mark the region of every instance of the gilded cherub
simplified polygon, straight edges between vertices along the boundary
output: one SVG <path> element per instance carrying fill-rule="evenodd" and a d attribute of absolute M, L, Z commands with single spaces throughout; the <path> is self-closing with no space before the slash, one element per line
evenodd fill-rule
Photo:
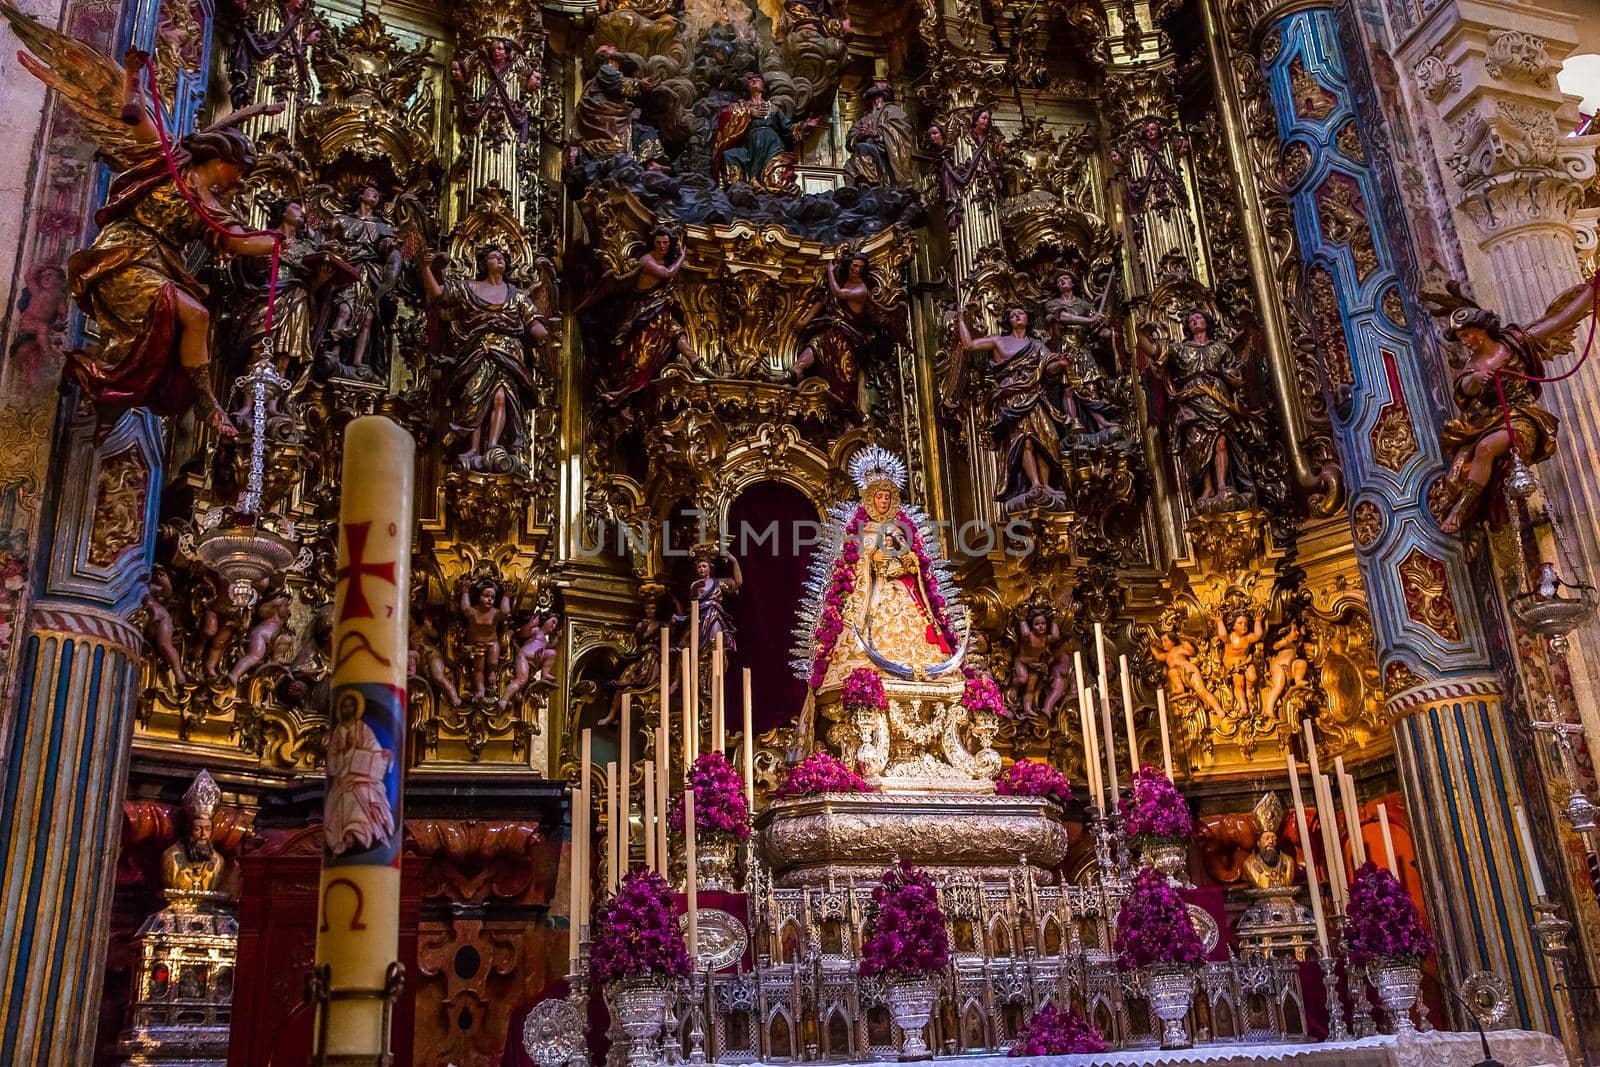
<path fill-rule="evenodd" d="M 408 677 L 424 678 L 431 681 L 451 707 L 459 707 L 462 702 L 458 688 L 450 677 L 447 665 L 440 647 L 436 626 L 431 616 L 422 612 L 412 612 L 410 619 L 410 633 L 408 643 Z"/>
<path fill-rule="evenodd" d="M 542 687 L 554 686 L 556 680 L 553 670 L 558 651 L 555 636 L 560 627 L 561 617 L 553 612 L 543 612 L 530 617 L 514 631 L 514 639 L 518 643 L 514 656 L 513 676 L 500 700 L 501 707 L 508 707 L 516 695 L 529 686 Z"/>
<path fill-rule="evenodd" d="M 144 629 L 148 641 L 172 671 L 174 681 L 179 688 L 188 685 L 189 680 L 182 664 L 182 658 L 174 642 L 175 626 L 169 605 L 172 601 L 174 593 L 171 574 L 166 567 L 156 565 L 152 570 L 143 604 L 145 619 Z"/>
<path fill-rule="evenodd" d="M 1306 636 L 1305 630 L 1297 620 L 1291 619 L 1271 646 L 1271 655 L 1268 662 L 1269 683 L 1262 710 L 1264 719 L 1271 720 L 1279 700 L 1286 692 L 1306 685 L 1310 665 L 1304 647 Z"/>
<path fill-rule="evenodd" d="M 1065 689 L 1066 677 L 1052 669 L 1057 645 L 1061 637 L 1059 625 L 1048 608 L 1035 604 L 1027 609 L 1018 621 L 1016 650 L 1012 662 L 1011 681 L 1006 694 L 1008 702 L 1019 708 L 1024 718 L 1032 718 L 1040 709 L 1040 697 L 1044 696 L 1044 711 L 1051 711 Z"/>
<path fill-rule="evenodd" d="M 490 681 L 497 679 L 501 660 L 500 625 L 511 613 L 511 600 L 503 585 L 493 579 L 484 579 L 468 584 L 464 579 L 461 584 L 460 609 L 464 623 L 465 648 L 470 658 L 470 668 L 474 695 L 481 698 L 486 695 Z"/>
<path fill-rule="evenodd" d="M 1191 661 L 1197 651 L 1196 646 L 1174 627 L 1159 634 L 1152 648 L 1152 655 L 1167 671 L 1167 693 L 1174 700 L 1188 692 L 1193 692 L 1214 714 L 1221 715 L 1224 710 L 1211 692 L 1199 667 Z"/>
<path fill-rule="evenodd" d="M 230 683 L 238 685 L 244 676 L 266 660 L 276 639 L 286 627 L 290 616 L 292 599 L 288 590 L 280 589 L 259 601 L 256 609 L 255 620 L 246 634 L 246 651 L 226 674 Z"/>
<path fill-rule="evenodd" d="M 1256 646 L 1263 641 L 1265 634 L 1262 616 L 1259 612 L 1254 615 L 1254 625 L 1251 629 L 1251 613 L 1240 610 L 1215 615 L 1217 641 L 1221 646 L 1222 665 L 1231 676 L 1236 710 L 1242 712 L 1249 708 L 1257 694 L 1259 672 L 1256 663 Z"/>

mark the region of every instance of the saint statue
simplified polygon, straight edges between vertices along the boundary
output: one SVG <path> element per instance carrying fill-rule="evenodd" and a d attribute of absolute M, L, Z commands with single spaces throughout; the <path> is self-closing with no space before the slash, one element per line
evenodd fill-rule
<path fill-rule="evenodd" d="M 599 65 L 587 82 L 576 106 L 573 125 L 575 143 L 569 154 L 569 161 L 576 163 L 580 157 L 596 160 L 616 156 L 630 156 L 646 166 L 666 167 L 666 157 L 657 130 L 639 120 L 638 100 L 652 85 L 648 80 L 628 76 L 623 70 L 623 57 L 614 45 L 604 44 L 595 49 Z"/>
<path fill-rule="evenodd" d="M 183 836 L 164 851 L 161 858 L 163 884 L 169 894 L 185 896 L 217 892 L 225 863 L 224 857 L 215 850 L 212 839 L 213 815 L 221 798 L 220 789 L 208 771 L 201 770 L 183 796 Z"/>
<path fill-rule="evenodd" d="M 1441 522 L 1443 532 L 1456 533 L 1477 514 L 1479 501 L 1492 478 L 1503 473 L 1505 456 L 1513 450 L 1526 465 L 1540 462 L 1554 454 L 1558 424 L 1556 417 L 1540 406 L 1541 378 L 1546 358 L 1567 350 L 1572 330 L 1594 306 L 1589 284 L 1583 283 L 1558 296 L 1539 320 L 1529 327 L 1503 324 L 1498 315 L 1474 304 L 1452 283 L 1447 294 L 1426 294 L 1424 299 L 1436 315 L 1447 318 L 1446 338 L 1462 348 L 1467 358 L 1457 367 L 1453 394 L 1460 414 L 1442 427 L 1438 438 L 1450 461 L 1443 483 L 1449 493 L 1449 508 Z"/>
<path fill-rule="evenodd" d="M 357 280 L 356 270 L 326 249 L 322 236 L 308 226 L 304 204 L 295 198 L 274 201 L 267 209 L 267 226 L 281 238 L 275 290 L 272 299 L 270 355 L 280 373 L 294 375 L 312 362 L 314 332 L 327 307 L 329 297 Z M 252 359 L 260 356 L 267 333 L 268 290 L 271 282 L 270 263 L 256 258 L 240 258 L 230 265 L 230 279 L 235 293 L 245 302 L 239 317 L 238 345 Z"/>
<path fill-rule="evenodd" d="M 394 226 L 380 211 L 385 196 L 377 185 L 362 181 L 351 190 L 347 209 L 333 217 L 328 241 L 359 274 L 355 283 L 342 289 L 335 300 L 333 321 L 324 340 L 331 370 L 347 376 L 376 382 L 387 358 L 385 306 L 398 283 L 402 265 L 399 236 Z"/>
<path fill-rule="evenodd" d="M 1271 792 L 1263 794 L 1251 813 L 1257 832 L 1255 849 L 1245 861 L 1242 872 L 1245 879 L 1254 890 L 1280 890 L 1294 886 L 1298 877 L 1298 866 L 1293 857 L 1279 850 L 1278 828 L 1282 825 L 1285 812 L 1283 803 Z"/>
<path fill-rule="evenodd" d="M 900 498 L 908 474 L 902 460 L 876 445 L 858 451 L 850 464 L 850 474 L 861 495 L 859 504 L 837 504 L 830 513 L 827 550 L 819 553 L 812 566 L 809 603 L 802 613 L 797 664 L 815 692 L 836 691 L 856 668 L 866 667 L 895 678 L 941 677 L 959 669 L 962 651 L 951 611 L 956 601 L 932 526 L 919 508 L 902 506 Z"/>
<path fill-rule="evenodd" d="M 237 431 L 216 401 L 210 371 L 212 315 L 205 288 L 190 271 L 190 247 L 201 244 L 217 255 L 268 256 L 276 238 L 253 231 L 232 211 L 232 196 L 257 162 L 253 141 L 236 127 L 253 116 L 281 111 L 281 105 L 246 107 L 208 127 L 178 139 L 166 153 L 146 93 L 147 54 L 129 50 L 124 66 L 4 4 L 0 11 L 29 50 L 20 58 L 27 69 L 61 96 L 80 130 L 93 139 L 116 175 L 94 220 L 99 228 L 91 246 L 73 253 L 68 262 L 68 289 L 84 313 L 96 323 L 97 347 L 72 355 L 66 371 L 96 410 L 96 436 L 103 440 L 124 412 L 142 406 L 161 416 L 176 416 L 191 408 L 215 431 L 231 438 Z M 157 84 L 169 84 L 178 74 L 165 56 L 156 73 Z"/>
<path fill-rule="evenodd" d="M 543 369 L 541 346 L 550 338 L 550 317 L 529 295 L 506 278 L 509 259 L 504 250 L 489 245 L 478 252 L 474 280 L 450 279 L 441 281 L 437 272 L 448 261 L 438 256 L 421 275 L 428 300 L 452 332 L 453 362 L 443 384 L 451 433 L 468 444 L 455 462 L 467 469 L 506 473 L 525 473 L 528 448 L 528 411 L 535 398 L 538 369 Z"/>
<path fill-rule="evenodd" d="M 687 258 L 679 236 L 665 226 L 656 226 L 651 233 L 651 245 L 631 271 L 613 280 L 625 289 L 613 336 L 616 353 L 611 388 L 601 395 L 605 403 L 614 407 L 651 383 L 674 356 L 681 356 L 694 372 L 700 369 L 701 359 L 688 337 L 685 312 L 676 294 L 674 280 Z"/>
<path fill-rule="evenodd" d="M 1106 320 L 1103 313 L 1077 292 L 1078 277 L 1073 271 L 1061 271 L 1056 278 L 1057 294 L 1045 303 L 1045 317 L 1062 382 L 1060 409 L 1071 432 L 1099 441 L 1122 435 L 1119 414 L 1108 396 L 1106 375 L 1095 353 Z"/>
<path fill-rule="evenodd" d="M 724 649 L 729 652 L 736 650 L 735 635 L 731 612 L 732 600 L 744 582 L 738 560 L 713 544 L 695 547 L 695 576 L 689 587 L 690 598 L 698 607 L 699 628 L 698 641 L 702 655 L 709 655 L 719 634 L 723 635 Z M 726 578 L 716 574 L 716 565 L 720 558 L 729 564 L 730 573 Z M 689 620 L 680 618 L 674 621 L 684 622 Z"/>
<path fill-rule="evenodd" d="M 530 137 L 531 113 L 529 101 L 535 98 L 542 84 L 543 75 L 536 65 L 536 57 L 528 57 L 516 41 L 495 36 L 463 55 L 451 64 L 451 79 L 457 85 L 456 98 L 459 129 L 467 136 L 477 135 L 490 148 L 509 143 L 525 144 Z"/>
<path fill-rule="evenodd" d="M 1265 415 L 1249 406 L 1245 393 L 1244 361 L 1227 342 L 1214 337 L 1215 324 L 1208 313 L 1197 309 L 1185 316 L 1183 340 L 1160 347 L 1141 330 L 1137 344 L 1173 393 L 1167 430 L 1169 451 L 1176 456 L 1199 512 L 1236 509 L 1247 505 L 1255 499 L 1256 480 L 1254 464 L 1264 447 Z"/>
<path fill-rule="evenodd" d="M 1006 332 L 974 339 L 966 323 L 964 308 L 956 316 L 959 343 L 965 351 L 990 351 L 989 369 L 994 380 L 989 393 L 991 419 L 989 428 L 994 448 L 1004 457 L 1005 482 L 998 498 L 1011 510 L 1034 504 L 1063 506 L 1066 495 L 1052 482 L 1059 484 L 1063 471 L 1060 425 L 1063 417 L 1053 402 L 1047 377 L 1056 367 L 1056 358 L 1044 342 L 1030 335 L 1031 315 L 1025 307 L 1015 306 L 1006 310 Z"/>
<path fill-rule="evenodd" d="M 813 369 L 822 376 L 836 400 L 858 416 L 867 414 L 863 372 L 866 359 L 886 357 L 896 343 L 909 346 L 904 305 L 880 296 L 868 256 L 858 251 L 842 257 L 834 267 L 823 272 L 827 291 L 813 303 L 797 331 L 801 348 L 787 376 L 797 385 Z"/>
<path fill-rule="evenodd" d="M 846 135 L 846 146 L 850 156 L 843 169 L 846 180 L 858 187 L 907 186 L 916 178 L 916 170 L 913 162 L 914 140 L 910 120 L 903 109 L 894 102 L 893 90 L 888 83 L 879 81 L 862 94 L 867 110 L 851 126 Z"/>
<path fill-rule="evenodd" d="M 794 170 L 798 160 L 795 128 L 781 107 L 766 98 L 766 80 L 758 73 L 751 73 L 743 80 L 747 98 L 722 108 L 716 120 L 713 154 L 715 176 L 726 184 L 745 182 L 776 191 L 787 191 L 794 186 Z M 817 125 L 817 119 L 809 118 L 800 124 L 799 131 L 802 136 Z"/>

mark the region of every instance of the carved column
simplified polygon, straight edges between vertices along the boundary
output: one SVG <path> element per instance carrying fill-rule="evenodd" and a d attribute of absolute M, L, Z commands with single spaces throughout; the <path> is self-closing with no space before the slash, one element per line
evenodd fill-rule
<path fill-rule="evenodd" d="M 1511 810 L 1521 797 L 1497 679 L 1461 543 L 1440 533 L 1426 493 L 1444 463 L 1431 420 L 1440 379 L 1436 355 L 1419 338 L 1420 312 L 1400 279 L 1405 226 L 1380 214 L 1393 199 L 1357 119 L 1357 98 L 1331 4 L 1255 7 L 1250 24 L 1281 147 L 1281 166 L 1305 267 L 1305 288 L 1333 406 L 1341 457 L 1350 486 L 1350 512 L 1395 727 L 1396 751 L 1443 964 L 1442 980 L 1455 988 L 1471 972 L 1487 969 L 1504 976 L 1516 991 L 1514 1012 L 1520 1026 L 1555 1027 L 1561 1008 L 1532 934 L 1529 878 L 1516 842 Z"/>
<path fill-rule="evenodd" d="M 467 164 L 464 186 L 468 205 L 491 184 L 503 190 L 513 214 L 521 218 L 530 198 L 537 198 L 538 133 L 539 111 L 543 101 L 542 60 L 544 41 L 539 7 L 524 0 L 474 0 L 462 6 L 457 52 L 451 68 L 457 123 Z"/>
<path fill-rule="evenodd" d="M 17 698 L 6 755 L 7 774 L 0 804 L 0 852 L 6 921 L 0 931 L 0 1062 L 17 1067 L 74 1067 L 94 1060 L 94 1041 L 115 875 L 122 797 L 127 771 L 142 635 L 130 618 L 141 602 L 150 560 L 162 459 L 158 422 L 143 411 L 124 418 L 102 447 L 92 448 L 88 423 L 77 425 L 59 475 L 52 544 L 40 594 L 34 605 L 16 685 Z"/>

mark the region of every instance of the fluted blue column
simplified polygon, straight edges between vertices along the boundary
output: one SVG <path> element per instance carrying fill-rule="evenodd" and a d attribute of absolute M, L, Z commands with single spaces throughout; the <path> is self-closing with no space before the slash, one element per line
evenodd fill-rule
<path fill-rule="evenodd" d="M 1386 224 L 1379 158 L 1361 120 L 1332 5 L 1300 4 L 1267 16 L 1257 27 L 1259 56 L 1277 124 L 1281 162 L 1302 255 L 1308 316 L 1314 327 L 1350 495 L 1350 513 L 1392 715 L 1396 750 L 1422 876 L 1448 982 L 1455 986 L 1471 972 L 1489 969 L 1510 981 L 1514 1016 L 1521 1025 L 1554 1030 L 1560 1017 L 1556 993 L 1533 934 L 1530 881 L 1515 834 L 1512 806 L 1522 800 L 1504 717 L 1504 701 L 1460 541 L 1441 532 L 1428 497 L 1444 466 L 1436 430 L 1446 405 L 1443 373 L 1431 345 L 1420 340 L 1430 328 L 1403 280 L 1404 229 Z"/>

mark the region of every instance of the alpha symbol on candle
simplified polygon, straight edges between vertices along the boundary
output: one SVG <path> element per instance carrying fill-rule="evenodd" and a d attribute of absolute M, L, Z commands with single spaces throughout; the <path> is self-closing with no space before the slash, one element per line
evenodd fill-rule
<path fill-rule="evenodd" d="M 338 621 L 356 618 L 375 618 L 374 613 L 363 588 L 363 579 L 368 576 L 386 581 L 392 585 L 396 585 L 396 563 L 392 560 L 385 563 L 370 563 L 365 561 L 366 546 L 372 522 L 344 523 L 345 534 L 349 563 L 336 571 L 336 579 L 341 583 L 350 581 Z"/>

